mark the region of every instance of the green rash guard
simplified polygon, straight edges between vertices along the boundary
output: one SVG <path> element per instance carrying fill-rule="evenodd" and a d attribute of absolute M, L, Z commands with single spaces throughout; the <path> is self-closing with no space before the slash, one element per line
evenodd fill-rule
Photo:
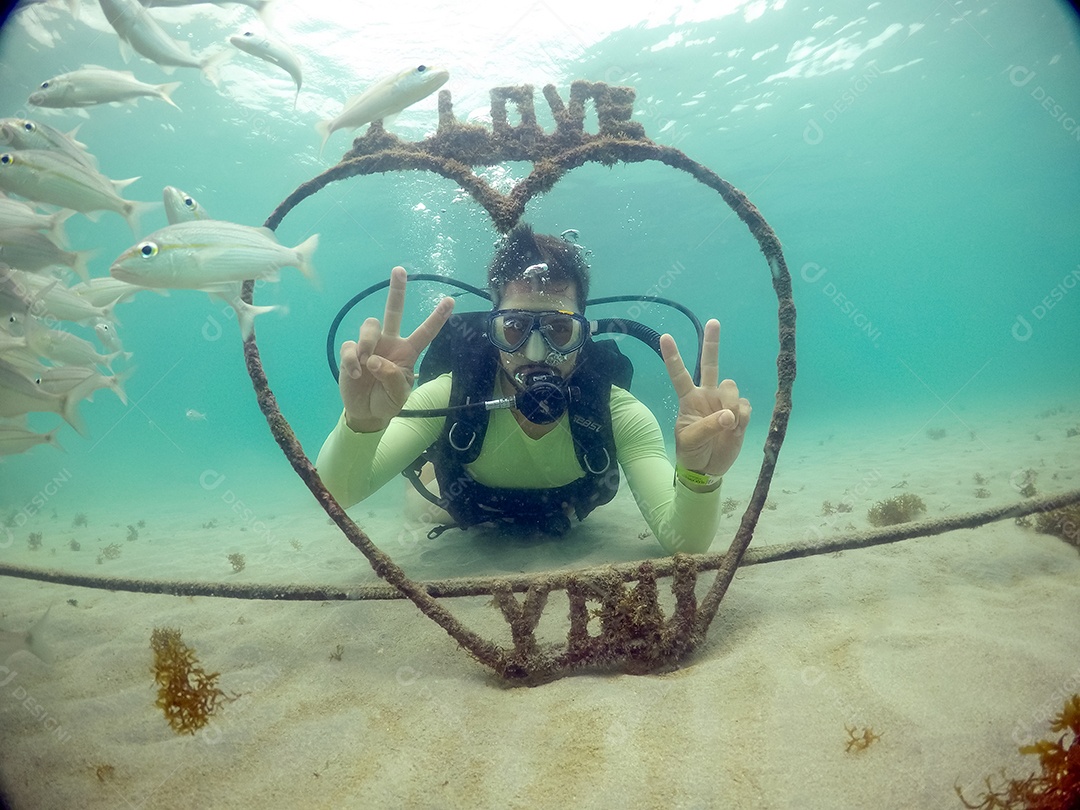
<path fill-rule="evenodd" d="M 646 523 L 666 552 L 700 553 L 709 550 L 720 519 L 720 490 L 699 494 L 674 481 L 674 470 L 668 459 L 661 430 L 652 412 L 625 389 L 611 386 L 610 409 L 617 459 Z M 445 417 L 394 418 L 383 432 L 356 433 L 346 425 L 344 413 L 324 443 L 315 463 L 324 485 L 345 509 L 363 500 L 407 467 L 439 437 Z M 476 481 L 486 486 L 519 489 L 559 487 L 584 475 L 577 460 L 565 413 L 553 430 L 536 440 L 526 435 L 508 409 L 492 411 L 481 453 L 466 469 Z M 405 409 L 446 408 L 450 399 L 451 377 L 447 373 L 416 388 L 405 403 Z"/>

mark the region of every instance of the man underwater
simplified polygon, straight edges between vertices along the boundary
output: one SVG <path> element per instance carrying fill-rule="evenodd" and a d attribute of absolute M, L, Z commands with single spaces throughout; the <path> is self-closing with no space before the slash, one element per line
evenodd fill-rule
<path fill-rule="evenodd" d="M 582 314 L 589 291 L 589 268 L 577 246 L 558 237 L 533 233 L 528 225 L 518 225 L 503 239 L 487 273 L 493 311 L 452 317 L 454 300 L 446 296 L 411 336 L 400 338 L 407 274 L 400 266 L 392 270 L 384 320 L 366 319 L 356 340 L 342 344 L 339 383 L 344 411 L 319 453 L 316 465 L 327 490 L 346 508 L 368 497 L 423 454 L 434 463 L 441 505 L 461 528 L 485 522 L 514 522 L 560 536 L 569 530 L 571 514 L 580 519 L 615 496 L 621 467 L 647 525 L 667 553 L 708 551 L 719 524 L 721 479 L 737 458 L 751 414 L 750 405 L 730 378 L 718 383 L 719 321 L 712 319 L 705 324 L 700 385 L 695 385 L 670 335 L 661 335 L 660 349 L 680 405 L 675 425 L 676 463 L 674 474 L 657 420 L 647 407 L 613 381 L 618 361 L 627 362 L 610 341 L 592 341 L 589 322 Z M 415 362 L 448 322 L 456 340 L 449 352 L 450 371 L 413 388 Z M 467 405 L 514 396 L 514 407 L 493 410 Z M 401 411 L 455 408 L 447 416 L 405 417 Z"/>

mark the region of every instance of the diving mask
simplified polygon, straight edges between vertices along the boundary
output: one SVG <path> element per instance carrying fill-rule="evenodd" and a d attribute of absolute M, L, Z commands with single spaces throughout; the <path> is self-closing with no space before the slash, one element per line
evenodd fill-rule
<path fill-rule="evenodd" d="M 491 343 L 499 349 L 508 353 L 518 352 L 527 342 L 533 331 L 538 331 L 545 344 L 554 354 L 567 355 L 581 348 L 591 330 L 589 321 L 583 315 L 563 310 L 553 311 L 507 310 L 495 310 L 489 315 L 487 335 Z"/>

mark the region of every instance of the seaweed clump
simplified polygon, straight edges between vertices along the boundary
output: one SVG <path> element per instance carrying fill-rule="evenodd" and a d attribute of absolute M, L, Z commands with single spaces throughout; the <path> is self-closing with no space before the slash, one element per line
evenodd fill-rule
<path fill-rule="evenodd" d="M 1038 493 L 1035 485 L 1038 474 L 1036 470 L 1029 468 L 1028 469 L 1015 471 L 1010 478 L 1010 481 L 1018 492 L 1025 497 L 1035 497 Z"/>
<path fill-rule="evenodd" d="M 849 736 L 845 749 L 846 752 L 859 752 L 865 750 L 873 743 L 881 738 L 881 734 L 875 734 L 872 727 L 865 727 L 860 735 L 857 732 L 856 727 L 845 725 L 845 729 Z"/>
<path fill-rule="evenodd" d="M 1080 550 L 1080 504 L 1074 504 L 1062 508 L 1036 515 L 1035 527 L 1038 532 L 1057 536 Z"/>
<path fill-rule="evenodd" d="M 987 791 L 979 804 L 971 804 L 965 799 L 959 786 L 954 787 L 963 805 L 970 810 L 1074 810 L 1080 806 L 1080 694 L 1075 694 L 1064 703 L 1063 711 L 1052 722 L 1050 728 L 1053 733 L 1064 732 L 1057 740 L 1046 739 L 1018 748 L 1021 754 L 1039 756 L 1042 773 L 1033 774 L 1022 780 L 1009 780 L 1000 791 L 993 791 L 989 777 L 986 778 Z M 1064 743 L 1070 735 L 1071 740 L 1067 748 Z"/>
<path fill-rule="evenodd" d="M 906 493 L 877 503 L 868 510 L 868 519 L 871 524 L 878 527 L 888 526 L 911 521 L 925 512 L 927 507 L 920 497 L 911 493 Z"/>
<path fill-rule="evenodd" d="M 195 651 L 182 642 L 180 629 L 155 628 L 151 637 L 151 647 L 154 653 L 154 666 L 155 682 L 159 687 L 156 705 L 162 709 L 169 724 L 179 734 L 193 734 L 207 724 L 209 719 L 226 695 L 217 686 L 218 673 L 207 674 L 196 658 Z"/>

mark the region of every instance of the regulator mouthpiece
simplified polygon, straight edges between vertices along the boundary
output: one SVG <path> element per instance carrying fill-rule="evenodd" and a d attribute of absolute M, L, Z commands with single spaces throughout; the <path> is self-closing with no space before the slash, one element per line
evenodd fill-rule
<path fill-rule="evenodd" d="M 568 394 L 565 382 L 560 375 L 547 371 L 538 371 L 525 375 L 523 382 L 524 389 L 515 396 L 515 404 L 518 410 L 533 424 L 548 424 L 557 420 L 566 412 L 568 403 Z"/>

